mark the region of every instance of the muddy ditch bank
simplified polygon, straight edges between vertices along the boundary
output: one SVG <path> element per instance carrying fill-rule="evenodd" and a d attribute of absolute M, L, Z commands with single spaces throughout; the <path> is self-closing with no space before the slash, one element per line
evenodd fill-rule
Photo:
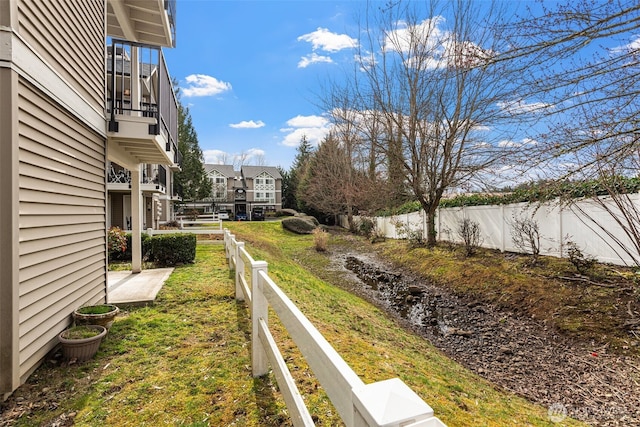
<path fill-rule="evenodd" d="M 457 296 L 414 275 L 396 269 L 373 253 L 333 247 L 330 255 L 332 268 L 342 273 L 348 280 L 346 288 L 380 307 L 406 327 L 427 339 L 445 354 L 506 391 L 512 392 L 549 409 L 550 420 L 559 421 L 567 415 L 595 426 L 640 426 L 640 359 L 608 354 L 605 348 L 595 348 L 560 335 L 540 323 L 476 301 Z"/>

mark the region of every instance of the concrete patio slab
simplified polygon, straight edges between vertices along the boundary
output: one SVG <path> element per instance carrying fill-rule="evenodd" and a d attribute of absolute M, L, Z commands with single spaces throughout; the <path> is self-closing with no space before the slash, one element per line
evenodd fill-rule
<path fill-rule="evenodd" d="M 156 269 L 143 270 L 142 272 L 134 274 L 130 271 L 112 271 L 108 272 L 108 283 L 107 302 L 112 304 L 133 305 L 141 305 L 153 303 L 158 293 L 173 271 L 173 267 Z"/>

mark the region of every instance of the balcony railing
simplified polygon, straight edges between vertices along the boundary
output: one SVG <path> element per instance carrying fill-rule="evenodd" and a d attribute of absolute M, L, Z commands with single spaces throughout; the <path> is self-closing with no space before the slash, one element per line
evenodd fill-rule
<path fill-rule="evenodd" d="M 151 184 L 166 188 L 166 169 L 161 165 L 146 165 L 142 171 L 140 182 L 142 184 Z M 112 163 L 108 171 L 107 182 L 111 184 L 131 184 L 131 175 L 130 171 L 114 163 Z"/>
<path fill-rule="evenodd" d="M 180 164 L 182 159 L 178 149 L 178 105 L 170 75 L 161 48 L 120 40 L 113 40 L 109 47 L 106 64 L 107 72 L 107 111 L 110 115 L 109 131 L 118 132 L 118 116 L 132 116 L 154 118 L 156 122 L 149 125 L 149 135 L 162 135 L 166 143 L 165 151 L 173 154 L 174 163 Z"/>

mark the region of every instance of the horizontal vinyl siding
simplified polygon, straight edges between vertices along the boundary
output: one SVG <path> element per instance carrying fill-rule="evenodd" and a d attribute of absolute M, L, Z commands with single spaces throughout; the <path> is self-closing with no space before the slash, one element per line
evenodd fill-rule
<path fill-rule="evenodd" d="M 81 305 L 104 300 L 106 284 L 105 222 L 106 218 L 106 195 L 105 174 L 106 144 L 103 138 L 92 132 L 81 123 L 46 99 L 29 84 L 21 80 L 19 91 L 18 127 L 19 131 L 19 281 L 19 330 L 20 376 L 27 374 L 57 342 L 57 334 L 70 322 L 72 310 Z"/>
<path fill-rule="evenodd" d="M 18 3 L 19 29 L 20 35 L 67 81 L 89 102 L 99 110 L 104 108 L 104 88 L 105 28 L 104 0 L 65 0 L 59 1 L 23 0 Z"/>

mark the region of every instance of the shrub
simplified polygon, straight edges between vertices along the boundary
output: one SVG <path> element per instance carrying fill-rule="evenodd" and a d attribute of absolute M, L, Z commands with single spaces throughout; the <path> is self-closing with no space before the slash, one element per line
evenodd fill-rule
<path fill-rule="evenodd" d="M 152 260 L 161 265 L 168 266 L 172 266 L 194 262 L 196 254 L 196 247 L 197 239 L 195 234 L 189 233 L 175 233 L 155 236 L 150 239 L 151 245 L 151 256 Z"/>
<path fill-rule="evenodd" d="M 180 228 L 180 224 L 178 221 L 174 220 L 173 221 L 169 221 L 161 225 L 160 225 L 159 229 L 161 230 L 174 229 L 178 229 Z"/>
<path fill-rule="evenodd" d="M 186 212 L 185 211 L 185 216 L 186 216 L 188 220 L 193 221 L 197 220 L 200 214 L 200 212 L 196 209 L 192 209 Z"/>
<path fill-rule="evenodd" d="M 396 228 L 397 234 L 402 238 L 406 238 L 412 247 L 417 247 L 425 245 L 425 240 L 423 235 L 423 231 L 421 227 L 415 228 L 412 227 L 412 224 L 406 224 L 401 221 L 396 221 L 392 223 Z"/>
<path fill-rule="evenodd" d="M 368 238 L 371 238 L 375 231 L 375 225 L 372 219 L 368 218 L 362 218 L 359 222 L 357 227 L 358 231 L 358 233 Z"/>
<path fill-rule="evenodd" d="M 118 258 L 121 254 L 125 253 L 128 247 L 128 242 L 126 237 L 125 232 L 115 225 L 114 227 L 109 228 L 108 233 L 108 238 L 107 242 L 108 246 L 108 255 L 110 260 Z"/>
<path fill-rule="evenodd" d="M 540 241 L 541 237 L 539 231 L 539 225 L 537 221 L 532 218 L 522 217 L 518 217 L 514 214 L 513 219 L 510 223 L 511 227 L 511 234 L 513 245 L 522 252 L 532 254 L 532 264 L 535 265 L 537 263 L 540 251 Z"/>
<path fill-rule="evenodd" d="M 580 249 L 576 243 L 572 241 L 566 241 L 566 250 L 569 260 L 580 274 L 587 274 L 593 267 L 597 261 L 596 258 L 589 255 L 585 255 Z"/>
<path fill-rule="evenodd" d="M 325 252 L 328 248 L 328 243 L 329 235 L 326 231 L 319 227 L 313 231 L 314 239 L 314 243 L 316 251 L 321 252 Z"/>
<path fill-rule="evenodd" d="M 465 250 L 465 255 L 468 257 L 474 254 L 481 243 L 481 236 L 479 223 L 468 218 L 464 218 L 458 222 L 457 233 L 463 242 Z"/>
<path fill-rule="evenodd" d="M 126 242 L 126 251 L 114 253 L 109 260 L 116 261 L 132 261 L 132 234 L 128 232 L 125 236 Z M 145 233 L 141 233 L 141 243 L 142 259 L 147 260 L 149 259 L 151 247 L 150 242 L 151 237 Z"/>
<path fill-rule="evenodd" d="M 283 228 L 298 234 L 311 234 L 319 226 L 319 222 L 315 217 L 309 216 L 297 216 L 283 219 L 282 224 Z"/>

